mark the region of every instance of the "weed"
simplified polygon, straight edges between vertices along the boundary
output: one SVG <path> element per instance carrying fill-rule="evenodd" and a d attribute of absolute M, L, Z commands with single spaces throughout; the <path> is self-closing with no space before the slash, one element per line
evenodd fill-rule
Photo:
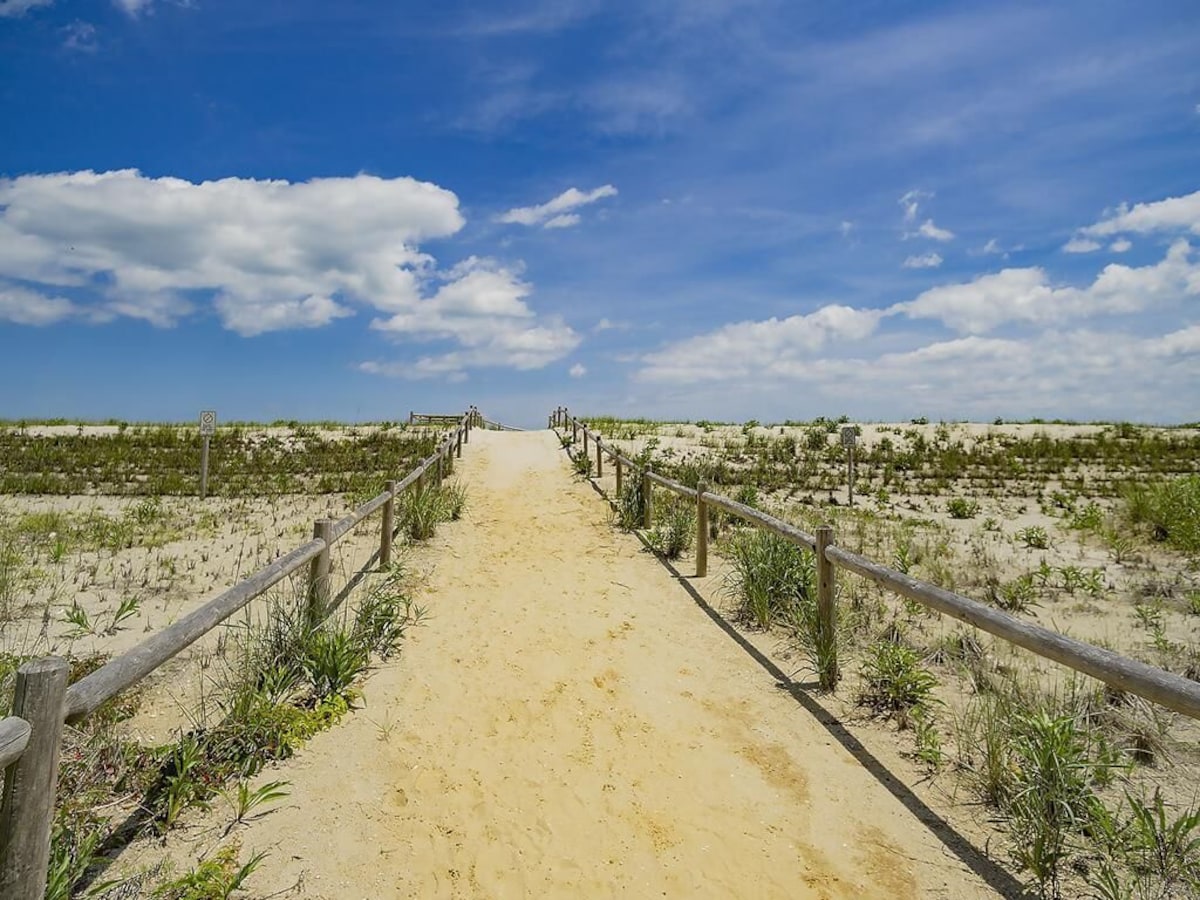
<path fill-rule="evenodd" d="M 927 704 L 937 683 L 935 676 L 923 667 L 916 651 L 895 641 L 884 638 L 867 648 L 860 672 L 862 679 L 858 700 L 877 712 L 889 715 L 898 714 L 902 723 L 906 721 L 907 712 L 914 707 Z"/>
<path fill-rule="evenodd" d="M 250 812 L 264 804 L 271 803 L 289 796 L 290 792 L 285 789 L 289 782 L 285 781 L 271 781 L 253 790 L 246 781 L 239 781 L 234 789 L 222 791 L 222 795 L 230 805 L 234 818 L 230 827 L 245 821 Z"/>
<path fill-rule="evenodd" d="M 798 602 L 812 603 L 815 598 L 815 564 L 811 553 L 769 532 L 756 530 L 738 533 L 729 544 L 732 568 L 726 588 L 738 599 L 734 618 L 743 623 L 766 630 L 778 620 L 790 618 L 793 606 Z"/>
<path fill-rule="evenodd" d="M 1016 531 L 1016 539 L 1029 549 L 1047 549 L 1049 546 L 1049 538 L 1045 528 L 1038 526 L 1029 526 Z"/>
<path fill-rule="evenodd" d="M 1070 715 L 1054 716 L 1044 710 L 1013 717 L 1015 731 L 1012 742 L 1013 782 L 1006 806 L 1010 817 L 1009 829 L 1014 858 L 1019 868 L 1030 872 L 1042 897 L 1061 898 L 1061 869 L 1069 851 L 1069 840 L 1084 829 L 1099 802 L 1090 787 L 1094 765 L 1088 757 L 1087 746 L 1076 717 Z"/>
<path fill-rule="evenodd" d="M 227 900 L 236 892 L 244 890 L 243 884 L 258 867 L 266 856 L 265 852 L 257 853 L 243 865 L 238 866 L 238 847 L 236 843 L 224 847 L 212 856 L 204 860 L 184 875 L 157 888 L 151 896 L 156 900 Z"/>
<path fill-rule="evenodd" d="M 656 521 L 653 528 L 647 533 L 647 539 L 655 550 L 668 560 L 677 559 L 693 545 L 696 528 L 695 504 L 684 498 L 671 495 L 666 502 L 658 504 L 654 512 Z"/>
<path fill-rule="evenodd" d="M 952 518 L 957 519 L 968 519 L 973 517 L 978 514 L 980 507 L 978 502 L 971 499 L 959 497 L 949 499 L 946 505 L 947 511 Z"/>
<path fill-rule="evenodd" d="M 354 681 L 366 670 L 369 660 L 369 648 L 356 639 L 352 627 L 341 623 L 333 623 L 314 631 L 310 636 L 300 664 L 308 677 L 317 699 L 325 699 L 335 695 L 345 697 Z"/>
<path fill-rule="evenodd" d="M 1133 523 L 1149 526 L 1154 540 L 1164 542 L 1184 552 L 1200 552 L 1200 475 L 1190 475 L 1170 480 L 1146 484 L 1136 483 L 1128 485 L 1123 494 L 1125 517 Z"/>

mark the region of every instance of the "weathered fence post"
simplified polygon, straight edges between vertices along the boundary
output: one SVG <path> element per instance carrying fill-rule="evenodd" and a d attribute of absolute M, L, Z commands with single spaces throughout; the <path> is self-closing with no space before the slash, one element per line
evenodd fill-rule
<path fill-rule="evenodd" d="M 463 434 L 463 430 L 461 425 L 456 433 L 456 458 L 462 458 Z"/>
<path fill-rule="evenodd" d="M 652 499 L 650 475 L 649 468 L 642 471 L 641 480 L 642 505 L 643 517 L 643 527 L 648 530 L 652 525 Z"/>
<path fill-rule="evenodd" d="M 595 441 L 596 447 L 596 475 L 597 479 L 602 478 L 603 473 L 602 445 L 601 440 L 598 436 Z"/>
<path fill-rule="evenodd" d="M 615 456 L 615 473 L 616 485 L 615 490 L 618 501 L 619 502 L 623 486 L 623 470 L 622 459 L 619 453 Z"/>
<path fill-rule="evenodd" d="M 819 682 L 822 689 L 833 690 L 839 679 L 836 636 L 835 566 L 826 556 L 826 549 L 834 544 L 833 530 L 828 524 L 816 528 L 816 555 L 818 583 L 818 628 L 816 653 Z"/>
<path fill-rule="evenodd" d="M 589 432 L 586 426 L 583 427 L 583 455 L 586 457 L 589 453 Z"/>
<path fill-rule="evenodd" d="M 63 707 L 69 667 L 65 658 L 47 657 L 22 664 L 16 677 L 12 714 L 26 720 L 32 728 L 23 755 L 6 770 L 3 798 L 0 807 L 0 897 L 13 900 L 41 900 L 45 893 L 50 853 L 50 844 L 64 713 Z"/>
<path fill-rule="evenodd" d="M 325 547 L 310 563 L 310 575 L 308 612 L 310 624 L 315 625 L 324 619 L 330 596 L 331 548 L 333 542 L 332 531 L 335 522 L 327 517 L 314 521 L 313 538 L 325 541 Z"/>
<path fill-rule="evenodd" d="M 386 484 L 386 489 L 390 496 L 385 502 L 382 511 L 382 519 L 380 540 L 379 561 L 381 568 L 390 567 L 393 536 L 395 531 L 394 522 L 395 497 L 397 481 L 389 480 Z"/>
<path fill-rule="evenodd" d="M 572 443 L 576 442 L 578 439 L 578 422 L 572 418 Z"/>
<path fill-rule="evenodd" d="M 436 452 L 436 477 L 435 486 L 439 486 L 442 484 L 444 476 L 443 469 L 443 450 L 440 446 Z"/>
<path fill-rule="evenodd" d="M 708 510 L 703 498 L 707 488 L 705 482 L 700 482 L 697 487 L 696 544 L 696 577 L 703 577 L 707 575 L 708 526 Z"/>
<path fill-rule="evenodd" d="M 471 418 L 469 412 L 465 418 L 465 425 L 463 441 L 465 443 L 469 443 L 469 438 L 471 430 Z"/>

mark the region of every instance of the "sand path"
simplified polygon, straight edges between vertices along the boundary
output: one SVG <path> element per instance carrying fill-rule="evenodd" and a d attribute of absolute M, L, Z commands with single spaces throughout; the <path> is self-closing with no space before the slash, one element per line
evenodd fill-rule
<path fill-rule="evenodd" d="M 466 897 L 973 897 L 994 895 L 714 623 L 636 539 L 609 527 L 605 503 L 588 486 L 570 477 L 566 460 L 550 432 L 474 432 L 458 469 L 471 491 L 467 519 L 444 530 L 424 595 L 433 617 L 410 635 L 401 658 L 371 676 L 364 709 L 313 741 L 298 758 L 266 777 L 290 779 L 292 795 L 279 809 L 244 828 L 243 847 L 272 851 L 250 884 L 260 896 L 299 883 L 300 896 L 321 898 Z"/>

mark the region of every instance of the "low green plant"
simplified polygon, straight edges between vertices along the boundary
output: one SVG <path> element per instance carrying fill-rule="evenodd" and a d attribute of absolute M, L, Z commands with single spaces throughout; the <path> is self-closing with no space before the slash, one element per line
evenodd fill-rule
<path fill-rule="evenodd" d="M 797 603 L 815 603 L 815 563 L 811 553 L 769 532 L 757 530 L 738 532 L 729 543 L 728 550 L 731 566 L 726 588 L 736 599 L 735 619 L 742 623 L 766 630 L 777 621 L 792 619 Z"/>
<path fill-rule="evenodd" d="M 1060 900 L 1063 866 L 1070 852 L 1072 839 L 1084 831 L 1099 804 L 1091 786 L 1095 764 L 1089 759 L 1087 742 L 1081 731 L 1081 724 L 1074 715 L 1056 715 L 1040 710 L 1032 713 L 1015 716 L 1012 749 L 1013 777 L 1006 805 L 1012 854 L 1019 868 L 1030 873 L 1041 896 Z"/>
<path fill-rule="evenodd" d="M 946 505 L 947 511 L 952 518 L 957 519 L 967 519 L 972 518 L 977 515 L 980 509 L 979 503 L 972 499 L 960 497 L 956 497 L 948 500 Z"/>
<path fill-rule="evenodd" d="M 576 474 L 584 478 L 591 477 L 594 462 L 589 453 L 581 450 L 572 456 L 572 467 Z"/>
<path fill-rule="evenodd" d="M 1153 538 L 1188 553 L 1200 552 L 1200 475 L 1188 475 L 1169 480 L 1149 483 L 1134 483 L 1127 486 L 1122 494 L 1124 515 L 1132 523 L 1148 527 Z"/>
<path fill-rule="evenodd" d="M 248 782 L 240 780 L 233 789 L 228 789 L 221 792 L 234 815 L 230 828 L 237 824 L 244 822 L 249 814 L 258 807 L 287 797 L 291 793 L 285 789 L 290 782 L 284 781 L 272 781 L 252 790 Z"/>
<path fill-rule="evenodd" d="M 436 533 L 437 526 L 448 519 L 445 495 L 441 489 L 427 486 L 406 492 L 399 503 L 398 515 L 401 532 L 410 540 L 418 542 L 428 540 Z"/>
<path fill-rule="evenodd" d="M 885 638 L 875 642 L 867 648 L 860 670 L 861 680 L 858 701 L 879 713 L 899 716 L 902 723 L 907 722 L 907 714 L 912 708 L 927 704 L 932 698 L 932 692 L 937 683 L 936 677 L 922 665 L 920 656 L 915 650 L 891 639 Z"/>
<path fill-rule="evenodd" d="M 150 896 L 156 900 L 227 900 L 246 888 L 242 886 L 266 857 L 266 851 L 257 853 L 242 865 L 238 864 L 239 846 L 235 843 L 222 848 L 183 875 L 156 888 Z"/>
<path fill-rule="evenodd" d="M 654 511 L 656 522 L 647 535 L 647 539 L 652 547 L 665 558 L 671 560 L 677 559 L 693 545 L 696 531 L 696 518 L 695 503 L 673 495 L 664 502 L 657 505 Z"/>
<path fill-rule="evenodd" d="M 304 655 L 300 663 L 311 684 L 315 696 L 320 699 L 336 696 L 346 697 L 353 683 L 366 669 L 369 662 L 369 647 L 361 640 L 357 640 L 352 624 L 338 622 L 331 623 L 312 632 L 304 649 Z"/>
<path fill-rule="evenodd" d="M 1049 537 L 1045 529 L 1040 526 L 1028 526 L 1021 529 L 1016 532 L 1016 539 L 1027 548 L 1032 549 L 1047 549 L 1049 546 Z"/>
<path fill-rule="evenodd" d="M 1085 878 L 1101 900 L 1152 900 L 1200 895 L 1200 808 L 1192 807 L 1175 816 L 1170 813 L 1160 791 L 1156 788 L 1152 799 L 1147 802 L 1125 791 L 1124 803 L 1130 808 L 1127 817 L 1101 808 L 1093 818 L 1091 829 L 1093 840 L 1103 851 L 1096 867 Z"/>
<path fill-rule="evenodd" d="M 643 495 L 641 478 L 637 476 L 636 472 L 630 472 L 623 482 L 616 504 L 616 517 L 619 527 L 627 531 L 632 531 L 642 527 L 644 519 L 644 507 L 645 499 Z"/>

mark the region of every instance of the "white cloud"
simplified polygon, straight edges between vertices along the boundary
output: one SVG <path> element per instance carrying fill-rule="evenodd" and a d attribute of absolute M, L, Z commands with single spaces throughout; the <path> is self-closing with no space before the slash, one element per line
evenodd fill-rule
<path fill-rule="evenodd" d="M 136 17 L 151 6 L 154 0 L 113 0 L 114 5 L 132 17 Z"/>
<path fill-rule="evenodd" d="M 848 220 L 842 220 L 839 225 L 839 233 L 844 237 L 848 237 L 853 231 L 855 227 L 855 223 Z"/>
<path fill-rule="evenodd" d="M 592 330 L 597 333 L 611 330 L 628 331 L 633 325 L 627 321 L 615 321 L 603 316 L 594 326 Z"/>
<path fill-rule="evenodd" d="M 573 187 L 545 203 L 535 206 L 514 208 L 499 216 L 496 221 L 511 224 L 520 224 L 528 226 L 541 225 L 546 228 L 570 227 L 578 223 L 581 218 L 576 214 L 571 214 L 570 210 L 591 204 L 601 199 L 617 195 L 618 191 L 613 185 L 607 184 L 586 193 Z"/>
<path fill-rule="evenodd" d="M 941 228 L 935 225 L 932 219 L 927 219 L 917 230 L 917 235 L 941 242 L 946 242 L 951 240 L 955 237 L 954 233 L 946 229 Z"/>
<path fill-rule="evenodd" d="M 97 48 L 97 30 L 93 24 L 77 20 L 62 28 L 64 39 L 63 45 L 65 49 L 83 52 L 94 52 Z"/>
<path fill-rule="evenodd" d="M 582 378 L 587 372 L 586 367 L 579 363 L 575 363 L 569 370 L 568 373 L 571 378 Z"/>
<path fill-rule="evenodd" d="M 802 364 L 828 344 L 842 340 L 851 341 L 864 338 L 874 332 L 882 312 L 875 310 L 858 310 L 844 306 L 832 305 L 823 307 L 810 314 L 728 324 L 712 332 L 676 342 L 643 358 L 644 366 L 639 376 L 648 381 L 681 382 L 721 381 L 730 378 L 748 378 L 757 374 L 786 372 Z"/>
<path fill-rule="evenodd" d="M 989 255 L 996 254 L 1001 254 L 1005 252 L 998 242 L 996 238 L 990 238 L 982 249 L 981 253 Z"/>
<path fill-rule="evenodd" d="M 186 317 L 210 311 L 229 329 L 246 336 L 287 329 L 320 327 L 365 307 L 381 313 L 382 329 L 399 340 L 449 340 L 460 345 L 462 364 L 509 365 L 523 369 L 567 354 L 579 339 L 558 320 L 542 322 L 523 299 L 531 291 L 510 268 L 473 258 L 445 273 L 418 246 L 425 240 L 453 235 L 464 225 L 456 195 L 435 185 L 406 178 L 385 179 L 367 175 L 295 183 L 232 178 L 198 184 L 175 178 L 148 178 L 133 170 L 99 173 L 89 171 L 0 179 L 0 277 L 23 281 L 45 297 L 70 287 L 80 314 L 93 321 L 123 315 L 168 328 Z"/>
<path fill-rule="evenodd" d="M 931 252 L 919 255 L 913 255 L 906 258 L 902 264 L 902 267 L 915 269 L 928 268 L 936 268 L 942 265 L 943 259 L 940 254 L 934 252 Z"/>
<path fill-rule="evenodd" d="M 1094 237 L 1104 237 L 1124 233 L 1148 233 L 1158 231 L 1189 231 L 1200 236 L 1200 191 L 1190 194 L 1147 203 L 1140 203 L 1132 207 L 1122 205 L 1112 215 L 1089 227 L 1082 229 L 1082 233 Z"/>
<path fill-rule="evenodd" d="M 0 320 L 23 325 L 40 326 L 50 325 L 81 314 L 81 310 L 70 301 L 61 297 L 51 297 L 25 288 L 0 283 Z"/>
<path fill-rule="evenodd" d="M 1005 269 L 998 273 L 983 275 L 970 282 L 936 287 L 924 292 L 912 301 L 896 304 L 889 311 L 910 317 L 935 319 L 955 330 L 967 333 L 988 332 L 1006 323 L 1056 324 L 1100 314 L 1118 314 L 1139 312 L 1158 305 L 1169 305 L 1200 293 L 1200 267 L 1191 259 L 1191 249 L 1187 241 L 1179 241 L 1171 247 L 1163 261 L 1151 266 L 1133 268 L 1113 263 L 1106 266 L 1091 285 L 1085 288 L 1051 286 L 1042 268 Z"/>
<path fill-rule="evenodd" d="M 1101 244 L 1093 240 L 1083 238 L 1075 237 L 1061 248 L 1063 252 L 1075 254 L 1091 253 L 1101 249 Z"/>
<path fill-rule="evenodd" d="M 581 221 L 581 216 L 577 214 L 564 214 L 553 217 L 544 223 L 543 227 L 547 229 L 563 228 L 572 227 Z"/>
<path fill-rule="evenodd" d="M 1117 253 L 1123 253 L 1128 251 L 1132 246 L 1131 241 L 1121 238 L 1112 242 L 1109 247 L 1110 251 Z"/>
<path fill-rule="evenodd" d="M 903 218 L 906 223 L 915 222 L 920 208 L 920 204 L 923 200 L 931 198 L 934 194 L 914 189 L 907 192 L 901 196 L 898 202 L 904 210 Z"/>
<path fill-rule="evenodd" d="M 22 16 L 30 10 L 51 5 L 55 0 L 0 0 L 0 18 Z"/>

